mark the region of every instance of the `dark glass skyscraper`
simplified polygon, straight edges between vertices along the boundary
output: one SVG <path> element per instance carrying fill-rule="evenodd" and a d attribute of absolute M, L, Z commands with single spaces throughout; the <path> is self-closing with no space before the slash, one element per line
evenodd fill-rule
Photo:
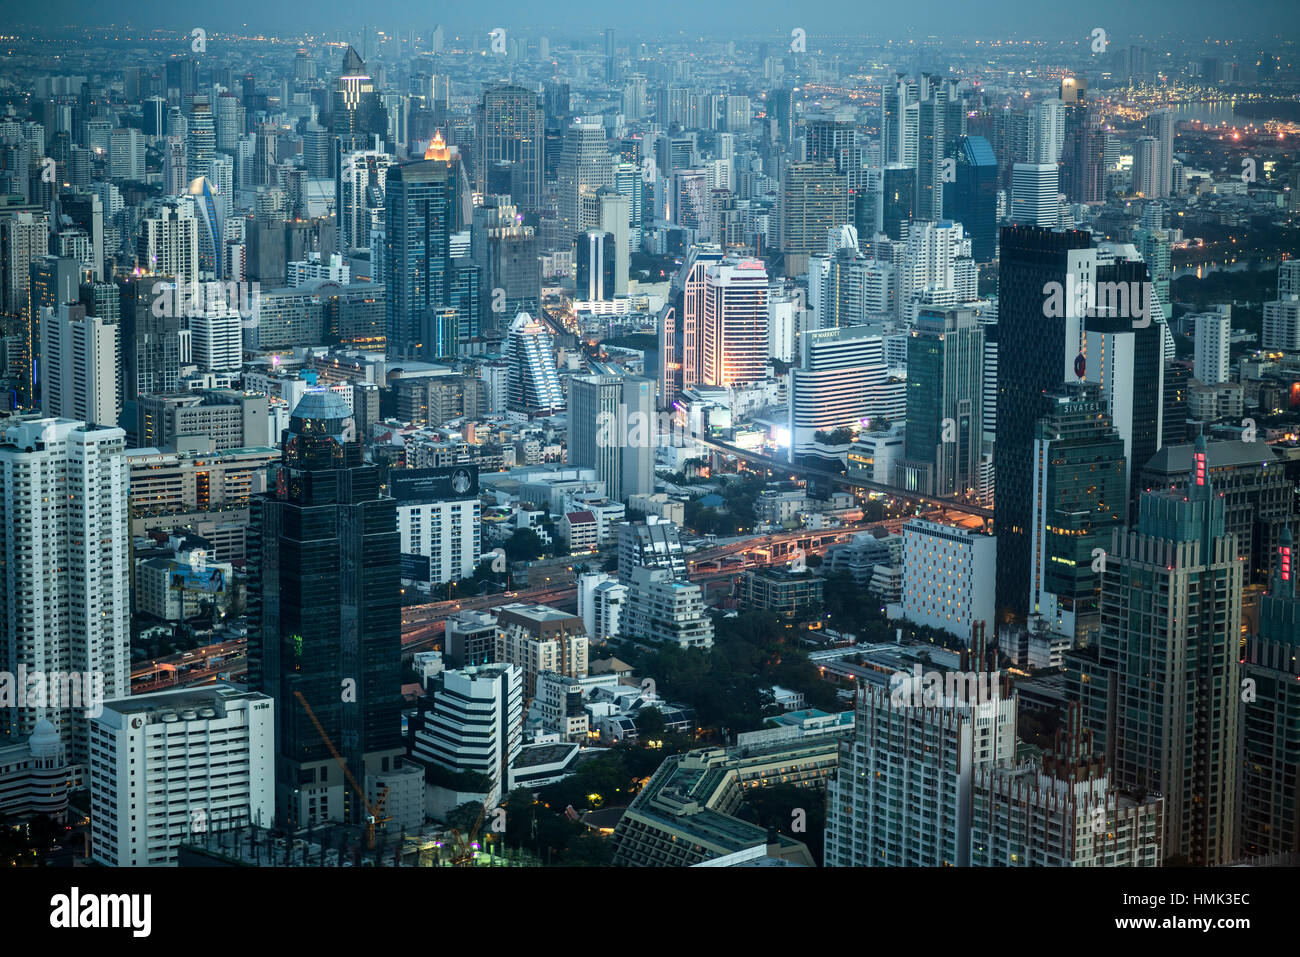
<path fill-rule="evenodd" d="M 253 499 L 248 544 L 248 582 L 250 619 L 249 686 L 275 698 L 277 815 L 282 824 L 302 826 L 327 819 L 358 821 L 363 810 L 298 697 L 299 692 L 358 782 L 369 773 L 389 772 L 402 749 L 400 718 L 401 653 L 399 540 L 394 500 L 381 494 L 378 468 L 364 463 L 351 412 L 339 396 L 325 390 L 309 392 L 292 412 L 273 491 Z"/>
<path fill-rule="evenodd" d="M 1095 549 L 1110 550 L 1113 530 L 1123 527 L 1126 515 L 1127 492 L 1124 441 L 1113 426 L 1100 390 L 1096 385 L 1079 383 L 1041 397 L 1043 416 L 1036 424 L 1032 546 L 1031 610 L 1042 617 L 1051 629 L 1081 642 L 1091 640 L 1098 628 L 1100 576 Z"/>
<path fill-rule="evenodd" d="M 388 169 L 385 198 L 386 217 L 384 277 L 388 285 L 387 306 L 387 353 L 390 358 L 423 358 L 437 337 L 430 325 L 439 311 L 453 305 L 454 268 L 450 253 L 450 235 L 458 229 L 459 190 L 459 160 L 445 145 L 440 136 L 435 136 L 423 159 Z"/>
<path fill-rule="evenodd" d="M 996 225 L 998 178 L 997 162 L 992 147 L 983 136 L 961 136 L 956 151 L 955 179 L 944 184 L 944 211 L 947 217 L 962 224 L 966 233 L 971 239 L 971 255 L 976 262 L 991 262 L 996 254 L 997 244 Z"/>
<path fill-rule="evenodd" d="M 335 81 L 329 116 L 329 130 L 333 135 L 357 134 L 374 134 L 385 138 L 388 132 L 387 113 L 377 92 L 375 83 L 361 58 L 353 47 L 349 46 L 345 54 L 340 75 Z"/>
<path fill-rule="evenodd" d="M 1009 226 L 1001 231 L 1001 265 L 999 287 L 999 320 L 998 386 L 994 462 L 996 481 L 994 530 L 997 537 L 997 604 L 999 620 L 1027 616 L 1030 581 L 1034 433 L 1043 395 L 1079 378 L 1075 365 L 1082 340 L 1082 315 L 1055 315 L 1044 287 L 1057 282 L 1062 290 L 1073 287 L 1074 277 L 1095 261 L 1088 232 L 1047 230 L 1035 227 Z"/>
<path fill-rule="evenodd" d="M 917 169 L 900 164 L 889 164 L 883 169 L 880 229 L 891 239 L 897 241 L 903 239 L 903 226 L 914 218 L 914 206 Z"/>

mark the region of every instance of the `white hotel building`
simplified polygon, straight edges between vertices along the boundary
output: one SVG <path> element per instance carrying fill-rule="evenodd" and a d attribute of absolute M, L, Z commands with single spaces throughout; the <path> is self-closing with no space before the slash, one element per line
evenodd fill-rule
<path fill-rule="evenodd" d="M 179 844 L 200 840 L 208 830 L 251 824 L 269 827 L 274 817 L 274 702 L 269 696 L 220 685 L 140 695 L 105 703 L 103 714 L 92 722 L 90 744 L 92 859 L 109 866 L 155 866 L 176 864 Z"/>
<path fill-rule="evenodd" d="M 702 340 L 702 376 L 704 385 L 735 386 L 766 380 L 768 372 L 769 349 L 768 328 L 768 276 L 762 260 L 743 260 L 715 264 L 706 270 L 704 292 L 704 316 Z"/>
<path fill-rule="evenodd" d="M 963 638 L 970 635 L 973 621 L 993 623 L 995 619 L 994 587 L 996 564 L 996 538 L 976 530 L 913 518 L 903 528 L 903 586 L 901 603 L 890 606 L 889 617 L 901 617 L 914 624 L 930 626 Z"/>

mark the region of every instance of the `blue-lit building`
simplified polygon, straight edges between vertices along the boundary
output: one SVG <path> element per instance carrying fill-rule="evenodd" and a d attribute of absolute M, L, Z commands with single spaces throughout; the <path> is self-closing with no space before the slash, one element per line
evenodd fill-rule
<path fill-rule="evenodd" d="M 956 151 L 955 181 L 945 183 L 943 209 L 948 217 L 962 224 L 971 241 L 972 258 L 977 262 L 990 262 L 995 258 L 997 247 L 997 210 L 998 166 L 993 150 L 987 139 L 981 136 L 963 136 L 958 139 Z"/>

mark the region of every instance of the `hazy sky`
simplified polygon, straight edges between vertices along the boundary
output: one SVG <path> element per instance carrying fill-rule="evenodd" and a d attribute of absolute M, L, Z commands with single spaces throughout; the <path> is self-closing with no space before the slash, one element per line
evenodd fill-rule
<path fill-rule="evenodd" d="M 98 25 L 126 23 L 183 29 L 199 26 L 218 31 L 242 25 L 280 33 L 373 25 L 389 29 L 442 22 L 449 29 L 467 30 L 490 26 L 543 31 L 552 36 L 576 36 L 606 27 L 659 33 L 681 29 L 721 36 L 741 22 L 737 37 L 770 30 L 776 37 L 796 26 L 815 32 L 865 33 L 887 37 L 943 32 L 985 37 L 1015 33 L 1056 37 L 1087 35 L 1098 25 L 1115 34 L 1203 31 L 1206 39 L 1274 34 L 1295 39 L 1300 32 L 1300 0 L 1248 0 L 1244 5 L 1216 0 L 1086 0 L 1077 3 L 1058 0 L 869 0 L 818 0 L 812 3 L 792 3 L 787 0 L 621 0 L 479 0 L 457 3 L 412 2 L 408 0 L 227 0 L 198 4 L 161 0 L 41 0 L 0 0 L 0 21 L 9 25 Z"/>

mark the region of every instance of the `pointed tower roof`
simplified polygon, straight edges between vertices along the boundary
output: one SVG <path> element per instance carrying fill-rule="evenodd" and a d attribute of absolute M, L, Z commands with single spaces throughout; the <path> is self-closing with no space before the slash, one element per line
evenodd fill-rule
<path fill-rule="evenodd" d="M 361 76 L 366 74 L 365 64 L 353 46 L 349 45 L 344 58 L 342 68 L 342 75 L 350 75 Z"/>

